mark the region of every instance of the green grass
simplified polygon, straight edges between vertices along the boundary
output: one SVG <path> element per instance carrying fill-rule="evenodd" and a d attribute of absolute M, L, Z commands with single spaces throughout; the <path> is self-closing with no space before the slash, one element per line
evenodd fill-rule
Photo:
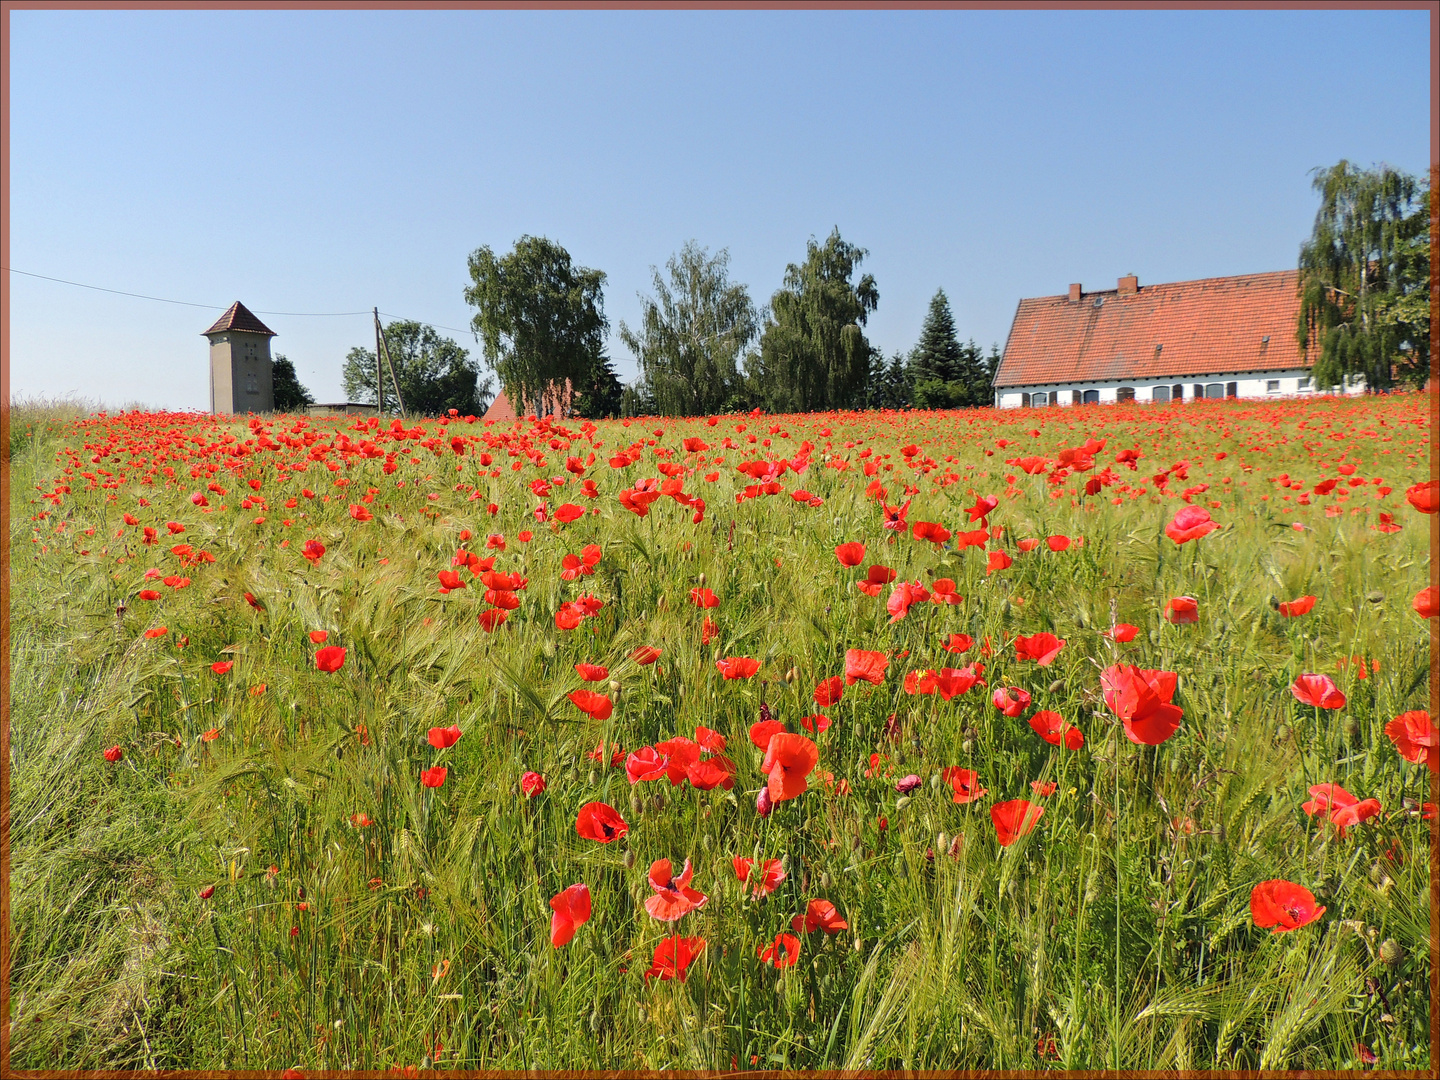
<path fill-rule="evenodd" d="M 599 425 L 594 503 L 567 485 L 547 497 L 601 508 L 566 527 L 536 524 L 528 483 L 592 448 L 577 430 L 543 435 L 544 468 L 494 448 L 496 478 L 449 450 L 449 438 L 497 432 L 462 423 L 433 448 L 407 442 L 392 474 L 365 457 L 280 481 L 268 455 L 228 456 L 211 417 L 91 417 L 35 402 L 11 410 L 10 1067 L 20 1069 L 384 1069 L 396 1064 L 461 1069 L 1168 1069 L 1351 1069 L 1362 1042 L 1390 1069 L 1429 1069 L 1430 827 L 1404 807 L 1433 799 L 1430 773 L 1399 758 L 1382 728 L 1402 711 L 1428 708 L 1429 636 L 1409 601 L 1429 580 L 1429 521 L 1403 502 L 1405 488 L 1427 477 L 1428 429 L 1420 396 L 1352 400 L 962 414 L 847 414 Z M 842 672 L 847 647 L 894 653 L 884 686 L 850 686 L 820 742 L 820 767 L 854 788 L 845 796 L 821 783 L 760 819 L 753 801 L 764 779 L 747 733 L 763 700 L 794 731 L 818 680 Z M 882 533 L 856 441 L 892 455 L 888 503 L 916 484 L 909 518 L 964 528 L 972 496 L 1017 488 L 991 515 L 1015 564 L 987 575 L 985 554 Z M 585 757 L 601 741 L 633 750 L 701 726 L 720 730 L 739 769 L 734 791 L 641 783 Z M 643 433 L 685 460 L 681 438 L 738 438 L 743 448 L 685 481 L 710 504 L 702 524 L 667 497 L 637 519 L 614 496 L 656 462 L 609 470 L 604 459 Z M 1117 657 L 1179 674 L 1180 733 L 1159 747 L 1132 746 L 1100 699 L 1099 670 Z M 1110 440 L 1098 470 L 1123 446 L 1143 450 L 1138 471 L 1114 470 L 1140 497 L 1061 495 L 1003 460 L 1078 445 L 1089 435 Z M 510 542 L 495 567 L 528 575 L 521 606 L 493 636 L 477 626 L 484 586 L 440 595 L 435 574 L 495 531 Z M 896 624 L 834 559 L 834 545 L 856 539 L 905 579 L 954 578 L 963 605 L 920 605 Z M 736 503 L 737 463 L 769 455 L 747 433 L 792 458 L 805 438 L 818 444 L 808 472 L 780 479 L 826 500 L 812 509 L 781 494 Z M 1276 936 L 1251 925 L 1250 889 L 1271 877 L 1305 884 L 1329 908 L 1319 923 Z M 1180 501 L 1156 494 L 1149 476 L 1182 459 L 1223 530 L 1178 548 L 1161 533 Z M 647 866 L 690 858 L 707 905 L 668 930 L 645 912 Z M 1085 732 L 1082 750 L 1063 753 L 990 705 L 991 688 L 1020 685 Z M 850 930 L 806 936 L 795 968 L 764 967 L 756 955 L 815 896 L 834 901 Z M 1299 809 L 1309 785 L 1333 780 L 1385 810 L 1342 840 Z M 1035 832 L 1000 849 L 987 811 L 1040 779 L 1058 783 Z M 951 700 L 903 693 L 905 671 L 982 659 L 988 685 Z M 620 687 L 612 719 L 594 723 L 566 700 L 578 661 L 607 664 Z M 1273 478 L 1286 471 L 1309 491 L 1345 454 L 1367 485 L 1288 514 Z M 590 885 L 595 913 L 563 950 L 549 945 L 549 898 L 579 880 Z M 708 942 L 685 983 L 643 979 L 657 944 L 674 931 Z M 631 826 L 624 842 L 602 846 L 575 835 L 576 811 L 592 799 L 610 802 Z M 787 878 L 770 897 L 747 900 L 730 866 L 733 856 L 785 859 Z M 1331 673 L 1350 700 L 1343 711 L 1316 714 L 1287 691 L 1302 671 Z M 1008 640 L 1046 629 L 1068 641 L 1053 666 L 1017 663 Z M 976 768 L 989 796 L 956 806 L 938 776 L 950 764 Z M 559 558 L 593 541 L 605 550 L 594 577 L 562 582 Z M 554 611 L 584 591 L 607 605 L 575 631 L 556 630 Z M 709 646 L 689 594 L 701 578 L 722 598 Z M 315 671 L 310 630 L 349 650 L 339 673 Z M 722 681 L 713 660 L 742 654 L 764 661 L 754 680 Z M 1200 623 L 1171 627 L 1159 613 L 1178 594 L 1199 600 Z M 1018 553 L 1015 539 L 1083 535 L 1084 547 Z M 157 463 L 169 430 L 205 437 L 182 458 Z M 183 541 L 216 561 L 181 571 L 169 547 Z M 1285 620 L 1272 602 L 1317 595 L 1311 615 Z M 239 510 L 247 478 L 262 479 L 266 509 Z M 900 462 L 910 442 L 939 464 L 925 476 Z M 374 521 L 355 523 L 345 508 L 372 486 Z M 188 497 L 214 479 L 226 489 L 203 515 Z M 527 768 L 546 775 L 548 790 L 526 800 L 517 784 Z M 456 723 L 466 734 L 437 753 L 425 732 Z M 142 578 L 148 567 L 192 577 L 179 591 Z M 419 771 L 439 761 L 451 770 L 443 788 L 422 788 Z M 1129 646 L 1103 638 L 1113 619 L 1142 628 Z M 952 631 L 977 639 L 963 659 L 938 648 Z M 1366 680 L 1336 662 L 1353 654 L 1381 664 Z M 658 666 L 625 659 L 641 643 L 665 649 Z M 886 755 L 894 775 L 865 778 L 871 753 Z M 161 531 L 146 547 L 124 512 Z M 312 537 L 328 549 L 313 566 L 298 551 Z M 923 784 L 906 799 L 892 785 L 909 772 Z M 1373 530 L 1383 508 L 1403 529 Z"/>

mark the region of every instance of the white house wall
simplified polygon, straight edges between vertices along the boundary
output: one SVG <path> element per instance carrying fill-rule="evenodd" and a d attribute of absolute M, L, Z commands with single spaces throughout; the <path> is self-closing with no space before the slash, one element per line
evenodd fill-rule
<path fill-rule="evenodd" d="M 995 405 L 1000 408 L 1020 408 L 1037 393 L 1045 393 L 1047 405 L 1067 406 L 1082 403 L 1085 391 L 1098 391 L 1100 404 L 1115 403 L 1121 386 L 1133 387 L 1135 402 L 1152 403 L 1156 387 L 1182 386 L 1182 401 L 1196 400 L 1196 387 L 1214 383 L 1237 383 L 1235 397 L 1246 399 L 1291 397 L 1315 392 L 1305 369 L 1279 371 L 1197 375 L 1129 382 L 1051 384 L 997 389 Z M 1366 388 L 1362 377 L 1347 382 L 1343 389 L 1349 395 L 1362 394 Z"/>

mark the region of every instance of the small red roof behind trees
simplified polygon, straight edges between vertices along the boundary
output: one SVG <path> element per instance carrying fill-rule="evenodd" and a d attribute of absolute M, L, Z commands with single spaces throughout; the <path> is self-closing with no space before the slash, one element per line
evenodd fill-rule
<path fill-rule="evenodd" d="M 1134 277 L 1121 278 L 1117 289 L 1085 293 L 1073 285 L 1068 295 L 1021 299 L 995 379 L 996 388 L 1077 382 L 1142 380 L 1242 372 L 1308 368 L 1313 359 L 1302 354 L 1295 337 L 1299 310 L 1298 271 L 1280 271 L 1140 287 Z"/>

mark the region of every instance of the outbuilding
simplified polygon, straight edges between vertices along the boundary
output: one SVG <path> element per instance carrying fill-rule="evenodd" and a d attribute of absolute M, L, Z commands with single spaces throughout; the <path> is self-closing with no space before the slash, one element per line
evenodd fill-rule
<path fill-rule="evenodd" d="M 1216 398 L 1268 398 L 1315 393 L 1310 374 L 1314 349 L 1301 353 L 1296 333 L 1299 308 L 1298 271 L 1280 271 L 1141 287 L 1135 274 L 1120 278 L 1115 289 L 1088 292 L 1072 283 L 1067 294 L 1021 300 L 993 383 L 996 408 L 1032 407 L 1127 402 L 1163 403 Z M 1364 381 L 1356 380 L 1340 388 L 1349 393 L 1363 393 Z"/>

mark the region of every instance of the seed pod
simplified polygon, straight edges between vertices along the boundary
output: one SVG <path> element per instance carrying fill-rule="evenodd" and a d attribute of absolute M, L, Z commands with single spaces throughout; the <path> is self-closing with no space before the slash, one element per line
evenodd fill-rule
<path fill-rule="evenodd" d="M 631 869 L 635 866 L 636 858 L 634 851 L 627 849 L 624 854 L 622 861 L 623 866 L 627 869 Z"/>
<path fill-rule="evenodd" d="M 1386 598 L 1383 592 L 1377 590 L 1367 593 L 1366 599 L 1370 604 L 1379 605 L 1383 604 Z"/>
<path fill-rule="evenodd" d="M 1407 954 L 1405 949 L 1394 938 L 1388 938 L 1380 945 L 1379 954 L 1381 961 L 1387 965 L 1393 967 L 1403 962 Z"/>
<path fill-rule="evenodd" d="M 1353 741 L 1358 731 L 1358 721 L 1352 716 L 1347 716 L 1342 724 L 1342 730 L 1347 741 Z"/>
<path fill-rule="evenodd" d="M 703 588 L 707 582 L 707 578 L 706 574 L 702 572 L 698 577 L 698 582 L 699 586 Z"/>
<path fill-rule="evenodd" d="M 1064 679 L 1057 679 L 1048 686 L 1047 692 L 1051 694 L 1056 694 L 1064 692 L 1066 685 Z"/>
<path fill-rule="evenodd" d="M 608 684 L 608 688 L 612 694 L 618 694 L 621 690 L 621 683 L 616 679 L 611 679 Z"/>
<path fill-rule="evenodd" d="M 821 890 L 828 892 L 833 886 L 833 880 L 828 871 L 822 873 L 819 882 Z"/>
<path fill-rule="evenodd" d="M 637 816 L 642 814 L 644 809 L 644 804 L 638 793 L 632 794 L 630 803 L 632 811 Z"/>

